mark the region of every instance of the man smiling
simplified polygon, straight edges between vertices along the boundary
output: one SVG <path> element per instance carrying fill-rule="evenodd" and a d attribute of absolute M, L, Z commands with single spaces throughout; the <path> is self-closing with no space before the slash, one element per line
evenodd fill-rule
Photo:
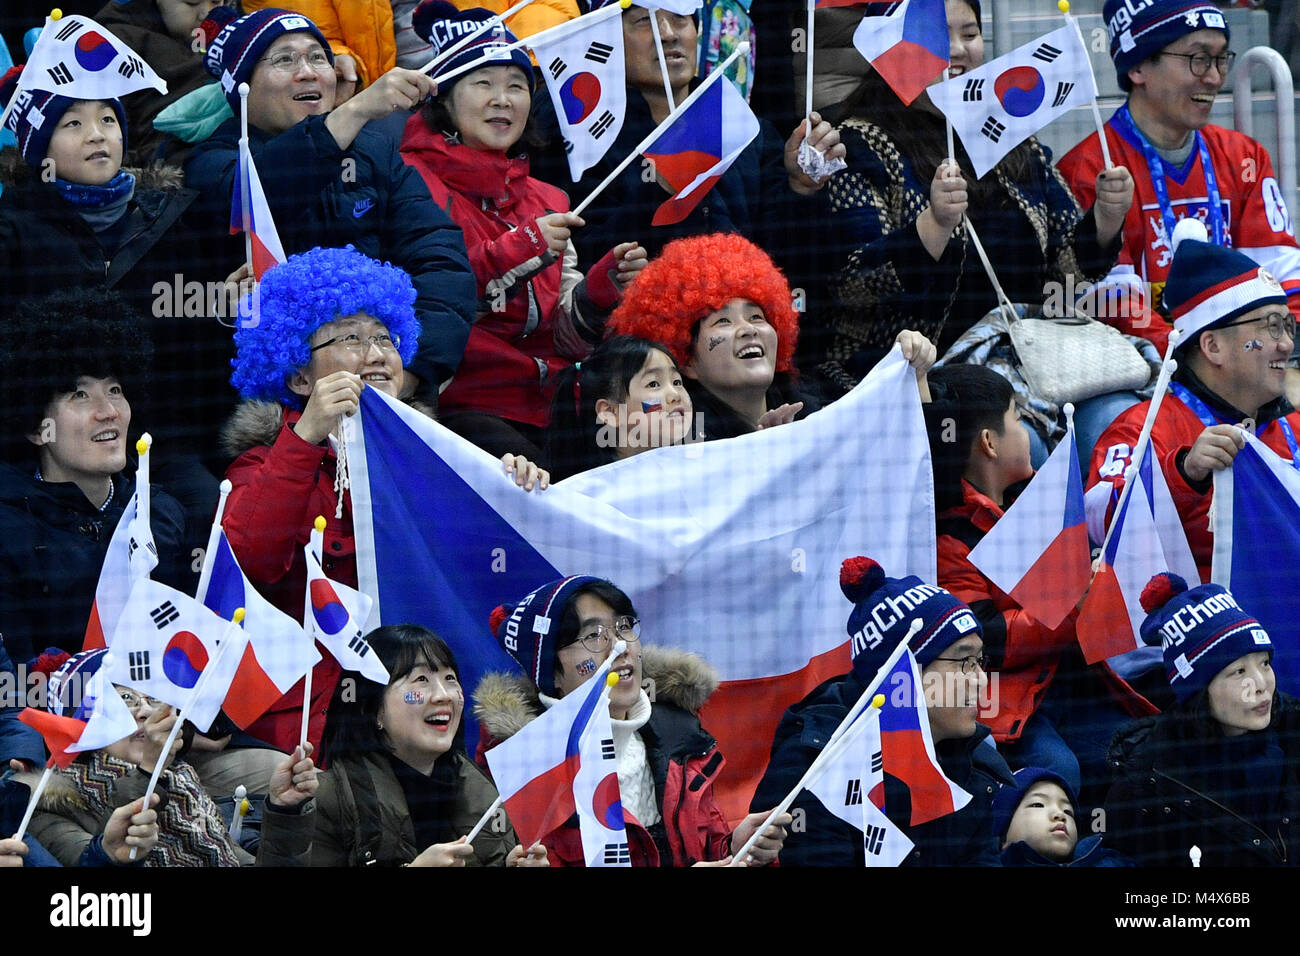
<path fill-rule="evenodd" d="M 1132 170 L 1137 191 L 1123 228 L 1124 245 L 1119 262 L 1103 285 L 1123 291 L 1119 306 L 1112 300 L 1099 316 L 1164 348 L 1170 327 L 1157 314 L 1173 256 L 1171 237 L 1176 221 L 1190 215 L 1204 221 L 1215 244 L 1237 248 L 1277 277 L 1290 298 L 1290 310 L 1300 316 L 1300 258 L 1289 213 L 1266 149 L 1252 138 L 1208 123 L 1212 106 L 1231 69 L 1235 55 L 1229 48 L 1230 32 L 1222 11 L 1207 0 L 1107 0 L 1103 9 L 1119 83 L 1129 99 L 1105 125 L 1111 160 Z M 1091 204 L 1103 159 L 1097 134 L 1091 135 L 1060 160 L 1058 167 L 1083 205 Z"/>
<path fill-rule="evenodd" d="M 439 385 L 451 377 L 462 357 L 474 312 L 475 285 L 460 231 L 432 200 L 416 172 L 405 165 L 389 141 L 363 126 L 400 109 L 412 109 L 437 90 L 429 76 L 403 69 L 391 70 L 345 102 L 337 103 L 332 51 L 315 24 L 304 16 L 268 8 L 229 22 L 207 50 L 206 67 L 218 78 L 236 115 L 193 151 L 185 168 L 188 183 L 200 190 L 209 220 L 226 223 L 238 164 L 240 83 L 249 83 L 248 112 L 250 146 L 285 252 L 290 255 L 318 246 L 352 246 L 370 257 L 393 262 L 409 274 L 417 292 L 415 310 L 421 329 L 418 348 L 406 371 L 404 392 L 433 402 Z"/>

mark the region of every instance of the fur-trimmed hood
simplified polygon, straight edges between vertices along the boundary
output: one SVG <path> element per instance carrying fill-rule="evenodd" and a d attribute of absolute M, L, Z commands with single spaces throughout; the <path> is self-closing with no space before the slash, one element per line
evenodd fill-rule
<path fill-rule="evenodd" d="M 284 423 L 285 407 L 279 403 L 253 400 L 244 400 L 220 430 L 220 449 L 233 460 L 253 448 L 273 445 Z M 434 410 L 426 404 L 416 401 L 407 401 L 409 406 L 431 418 L 435 417 Z"/>
<path fill-rule="evenodd" d="M 122 166 L 123 170 L 134 176 L 137 191 L 153 190 L 168 192 L 184 188 L 184 172 L 180 166 L 158 160 L 145 167 Z M 0 150 L 0 185 L 5 188 L 18 187 L 38 180 L 37 171 L 27 164 L 15 148 L 11 147 Z"/>
<path fill-rule="evenodd" d="M 696 715 L 717 687 L 719 680 L 717 673 L 702 657 L 684 650 L 643 645 L 642 678 L 653 682 L 653 701 L 668 702 Z M 526 676 L 496 672 L 483 677 L 474 693 L 474 714 L 491 737 L 497 740 L 508 739 L 543 712 L 537 689 Z"/>

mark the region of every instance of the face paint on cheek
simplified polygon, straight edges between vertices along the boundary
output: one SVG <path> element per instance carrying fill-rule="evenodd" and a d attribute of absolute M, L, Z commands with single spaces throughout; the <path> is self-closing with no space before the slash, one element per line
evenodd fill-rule
<path fill-rule="evenodd" d="M 652 401 L 642 400 L 642 407 L 643 413 L 648 413 L 654 411 L 662 410 L 662 401 L 656 400 Z"/>
<path fill-rule="evenodd" d="M 594 672 L 597 666 L 593 659 L 587 658 L 577 665 L 576 669 L 578 674 L 583 677 L 588 676 Z"/>
<path fill-rule="evenodd" d="M 422 706 L 425 702 L 425 696 L 420 690 L 405 692 L 403 696 L 403 702 L 407 704 Z"/>
<path fill-rule="evenodd" d="M 1243 346 L 1243 351 L 1263 350 L 1264 346 L 1263 342 L 1257 339 L 1247 341 Z"/>
<path fill-rule="evenodd" d="M 707 343 L 707 349 L 711 352 L 725 341 L 725 336 L 721 335 L 710 337 Z"/>

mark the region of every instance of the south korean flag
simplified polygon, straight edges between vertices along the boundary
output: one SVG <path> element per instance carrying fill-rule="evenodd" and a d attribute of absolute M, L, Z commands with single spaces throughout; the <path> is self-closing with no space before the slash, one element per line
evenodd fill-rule
<path fill-rule="evenodd" d="M 1075 25 L 1066 25 L 982 66 L 928 89 L 932 103 L 947 117 L 970 157 L 977 178 L 981 178 L 1011 150 L 1072 108 L 1086 106 L 1098 95 L 1088 55 Z"/>
<path fill-rule="evenodd" d="M 631 867 L 630 848 L 625 825 L 617 772 L 618 765 L 609 710 L 609 691 L 607 686 L 598 699 L 586 727 L 579 738 L 580 767 L 574 779 L 573 795 L 578 817 L 586 867 Z M 607 680 L 608 673 L 602 670 L 593 679 Z"/>
<path fill-rule="evenodd" d="M 862 831 L 865 866 L 872 867 L 891 867 L 900 865 L 913 848 L 913 842 L 883 813 L 884 793 L 883 758 L 878 709 L 870 708 L 845 732 L 844 742 L 823 772 L 808 788 L 832 814 Z"/>
<path fill-rule="evenodd" d="M 530 44 L 549 90 L 563 139 L 573 181 L 579 181 L 583 173 L 598 162 L 617 138 L 624 120 L 626 95 L 622 25 L 620 17 L 591 15 L 591 23 L 539 44 Z"/>

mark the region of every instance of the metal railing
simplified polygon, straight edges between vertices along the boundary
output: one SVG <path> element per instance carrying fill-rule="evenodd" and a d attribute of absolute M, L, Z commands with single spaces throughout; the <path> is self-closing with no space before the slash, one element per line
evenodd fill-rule
<path fill-rule="evenodd" d="M 1248 136 L 1253 136 L 1253 91 L 1251 85 L 1251 77 L 1255 67 L 1264 67 L 1268 70 L 1276 100 L 1277 148 L 1276 162 L 1278 183 L 1293 224 L 1298 211 L 1296 200 L 1297 182 L 1295 103 L 1293 79 L 1287 62 L 1277 51 L 1265 46 L 1255 46 L 1240 56 L 1233 74 L 1233 94 L 1234 122 L 1236 130 Z"/>

